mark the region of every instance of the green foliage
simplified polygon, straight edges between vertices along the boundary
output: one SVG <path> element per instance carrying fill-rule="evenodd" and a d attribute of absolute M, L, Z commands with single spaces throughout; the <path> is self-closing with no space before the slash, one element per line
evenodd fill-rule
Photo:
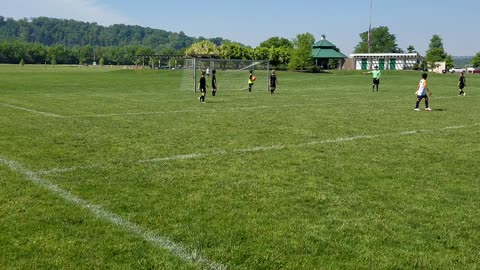
<path fill-rule="evenodd" d="M 208 40 L 203 40 L 205 41 L 198 42 L 193 44 L 188 48 L 185 50 L 185 54 L 188 55 L 220 55 L 219 50 L 216 45 L 212 42 Z"/>
<path fill-rule="evenodd" d="M 444 49 L 443 41 L 441 37 L 439 35 L 435 34 L 434 34 L 431 39 L 429 45 L 429 49 Z"/>
<path fill-rule="evenodd" d="M 253 55 L 253 49 L 249 47 L 243 45 L 239 43 L 233 42 L 229 42 L 231 43 L 226 43 L 221 46 L 220 45 L 219 52 L 220 56 L 225 59 L 252 59 Z"/>
<path fill-rule="evenodd" d="M 261 43 L 260 43 L 259 47 L 264 47 L 268 48 L 277 47 L 275 48 L 283 47 L 293 49 L 294 45 L 291 41 L 285 38 L 276 37 L 272 37 L 266 40 Z"/>
<path fill-rule="evenodd" d="M 370 53 L 399 53 L 403 52 L 396 43 L 396 37 L 394 34 L 390 34 L 388 26 L 379 26 L 381 27 L 372 28 L 370 35 Z M 367 31 L 360 34 L 361 41 L 357 45 L 355 48 L 355 53 L 368 53 L 368 31 Z"/>
<path fill-rule="evenodd" d="M 417 52 L 413 45 L 409 45 L 407 49 L 407 52 L 410 53 L 416 53 Z"/>
<path fill-rule="evenodd" d="M 479 52 L 472 58 L 471 63 L 472 65 L 477 68 L 480 67 L 480 52 Z"/>
<path fill-rule="evenodd" d="M 25 65 L 24 59 L 22 58 L 19 64 L 20 64 L 21 68 L 22 67 Z"/>
<path fill-rule="evenodd" d="M 0 25 L 0 40 L 13 40 L 33 43 L 37 42 L 47 46 L 54 46 L 60 43 L 68 49 L 82 47 L 88 45 L 96 47 L 136 46 L 139 45 L 160 50 L 166 48 L 170 48 L 176 51 L 187 47 L 198 41 L 198 39 L 186 36 L 183 32 L 176 33 L 145 27 L 118 24 L 106 27 L 93 23 L 89 23 L 72 20 L 41 17 L 29 19 L 21 19 L 17 21 L 10 18 L 6 19 L 2 17 L 3 21 Z M 224 40 L 218 37 L 211 40 L 218 45 L 223 44 Z M 80 62 L 88 62 L 88 59 L 81 59 Z"/>
<path fill-rule="evenodd" d="M 105 60 L 102 56 L 99 61 L 99 65 L 103 67 L 105 64 Z"/>
<path fill-rule="evenodd" d="M 447 55 L 445 58 L 446 65 L 446 69 L 448 70 L 454 67 L 455 67 L 455 63 L 451 55 Z"/>
<path fill-rule="evenodd" d="M 288 66 L 290 70 L 306 70 L 312 67 L 313 63 L 311 54 L 312 46 L 315 42 L 315 37 L 310 33 L 301 34 L 297 35 L 297 38 L 293 40 L 294 45 L 294 49 L 293 49 L 290 61 Z"/>
<path fill-rule="evenodd" d="M 431 69 L 435 68 L 435 62 L 445 61 L 447 58 L 447 53 L 444 51 L 443 44 L 441 37 L 437 35 L 433 35 L 430 41 L 429 48 L 426 53 L 425 60 L 426 61 L 429 68 Z"/>

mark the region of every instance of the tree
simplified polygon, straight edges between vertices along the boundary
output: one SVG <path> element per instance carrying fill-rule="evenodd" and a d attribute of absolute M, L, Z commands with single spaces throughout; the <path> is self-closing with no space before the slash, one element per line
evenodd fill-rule
<path fill-rule="evenodd" d="M 417 52 L 413 45 L 409 45 L 407 49 L 407 52 L 410 53 L 416 53 Z"/>
<path fill-rule="evenodd" d="M 229 59 L 251 59 L 252 51 L 251 47 L 250 49 L 243 45 L 239 43 L 233 42 L 229 42 L 231 43 L 226 43 L 219 47 L 219 53 L 222 58 Z"/>
<path fill-rule="evenodd" d="M 372 28 L 370 32 L 370 53 L 399 53 L 403 52 L 396 43 L 396 36 L 390 33 L 388 27 L 384 26 L 379 26 L 381 27 Z M 361 41 L 357 45 L 355 48 L 355 53 L 368 53 L 368 31 L 367 31 L 360 34 Z"/>
<path fill-rule="evenodd" d="M 479 52 L 472 58 L 471 63 L 475 68 L 476 68 L 480 67 L 480 52 Z"/>
<path fill-rule="evenodd" d="M 434 35 L 433 35 L 430 41 L 429 48 L 430 49 L 439 48 L 443 50 L 444 49 L 443 42 L 442 38 L 438 35 L 436 34 Z"/>
<path fill-rule="evenodd" d="M 276 37 L 272 37 L 261 43 L 260 43 L 259 47 L 264 47 L 269 48 L 273 47 L 277 48 L 282 47 L 289 48 L 293 48 L 293 43 L 289 40 L 285 38 Z"/>
<path fill-rule="evenodd" d="M 436 62 L 445 61 L 447 57 L 447 55 L 444 50 L 443 45 L 443 43 L 441 37 L 437 35 L 433 35 L 430 41 L 429 48 L 426 53 L 425 60 L 427 63 L 428 68 L 432 69 L 436 68 Z"/>
<path fill-rule="evenodd" d="M 315 41 L 315 37 L 310 33 L 301 34 L 297 35 L 297 38 L 293 40 L 294 47 L 290 61 L 289 65 L 289 69 L 294 70 L 299 70 L 297 69 L 303 70 L 307 69 L 313 66 L 312 55 L 311 56 L 312 46 Z"/>
<path fill-rule="evenodd" d="M 216 45 L 212 42 L 208 40 L 204 40 L 199 42 L 198 42 L 191 45 L 185 52 L 185 54 L 190 55 L 194 54 L 201 55 L 218 55 L 219 51 Z"/>
<path fill-rule="evenodd" d="M 452 57 L 451 55 L 447 55 L 445 59 L 444 60 L 446 64 L 446 70 L 450 70 L 449 69 L 454 67 L 455 66 L 455 62 L 454 62 Z"/>

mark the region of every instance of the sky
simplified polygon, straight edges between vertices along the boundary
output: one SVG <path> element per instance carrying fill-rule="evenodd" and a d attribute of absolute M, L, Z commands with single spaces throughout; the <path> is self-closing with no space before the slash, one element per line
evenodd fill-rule
<path fill-rule="evenodd" d="M 220 37 L 254 47 L 272 37 L 280 37 L 292 40 L 299 34 L 312 33 L 318 41 L 323 34 L 345 54 L 353 53 L 355 47 L 360 41 L 360 33 L 367 31 L 370 23 L 370 5 L 372 1 L 371 27 L 387 26 L 392 34 L 396 36 L 398 46 L 405 51 L 409 45 L 413 45 L 418 52 L 424 55 L 434 34 L 439 35 L 443 40 L 445 52 L 454 56 L 472 56 L 480 51 L 480 21 L 477 17 L 480 6 L 480 0 L 459 0 L 453 1 L 433 0 L 333 0 L 310 0 L 280 1 L 268 0 L 246 1 L 212 0 L 193 1 L 188 0 L 21 0 L 0 0 L 0 15 L 16 19 L 45 16 L 53 18 L 70 19 L 88 22 L 94 22 L 106 26 L 116 24 L 137 25 L 174 32 L 183 31 L 187 36 L 209 38 Z"/>

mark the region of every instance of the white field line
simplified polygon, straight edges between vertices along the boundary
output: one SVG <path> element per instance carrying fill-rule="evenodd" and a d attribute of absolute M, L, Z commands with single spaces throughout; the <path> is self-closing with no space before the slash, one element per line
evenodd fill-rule
<path fill-rule="evenodd" d="M 480 124 L 474 124 L 469 126 L 464 125 L 456 126 L 449 126 L 447 127 L 429 130 L 417 130 L 403 131 L 391 133 L 368 135 L 359 135 L 348 137 L 341 137 L 333 139 L 320 140 L 290 145 L 257 146 L 248 148 L 227 150 L 218 150 L 208 153 L 194 153 L 147 159 L 132 162 L 137 164 L 146 163 L 153 163 L 167 161 L 185 160 L 190 159 L 204 158 L 210 156 L 214 156 L 225 155 L 231 153 L 246 153 L 279 150 L 290 148 L 299 148 L 307 146 L 325 144 L 330 144 L 348 142 L 367 139 L 373 139 L 381 137 L 404 135 L 413 135 L 421 133 L 428 133 L 445 130 L 458 129 L 476 126 L 480 125 Z M 52 174 L 92 168 L 107 168 L 107 165 L 96 164 L 96 165 L 79 166 L 67 168 L 55 168 L 47 170 L 42 170 L 38 173 L 45 174 Z"/>
<path fill-rule="evenodd" d="M 66 201 L 75 205 L 76 206 L 89 210 L 96 218 L 107 221 L 119 227 L 128 232 L 139 236 L 145 240 L 160 248 L 167 250 L 187 262 L 200 264 L 209 269 L 226 269 L 226 267 L 218 263 L 209 261 L 209 260 L 203 257 L 194 250 L 189 250 L 179 245 L 165 237 L 156 235 L 154 232 L 147 230 L 134 223 L 124 219 L 120 216 L 105 209 L 102 206 L 91 203 L 74 195 L 68 191 L 30 171 L 17 162 L 4 158 L 0 156 L 0 163 L 3 163 L 13 171 L 19 173 L 28 180 L 33 183 L 48 190 Z"/>
<path fill-rule="evenodd" d="M 88 169 L 97 168 L 101 168 L 105 166 L 95 165 L 81 166 L 77 166 L 66 168 L 55 168 L 47 170 L 41 170 L 37 172 L 37 174 L 44 175 L 52 174 L 56 174 L 74 171 L 81 169 L 81 170 Z"/>
<path fill-rule="evenodd" d="M 64 116 L 57 114 L 40 111 L 26 108 L 18 106 L 16 106 L 9 104 L 4 103 L 0 103 L 0 105 L 7 107 L 13 108 L 14 109 L 21 110 L 33 113 L 47 116 L 60 118 L 64 118 L 66 116 Z"/>

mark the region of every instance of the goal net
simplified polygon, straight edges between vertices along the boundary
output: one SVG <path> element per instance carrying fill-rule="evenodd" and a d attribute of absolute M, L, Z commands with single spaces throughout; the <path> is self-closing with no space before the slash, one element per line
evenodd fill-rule
<path fill-rule="evenodd" d="M 196 92 L 202 71 L 209 72 L 209 77 L 206 73 L 207 84 L 208 86 L 207 91 L 211 90 L 211 79 L 214 69 L 216 72 L 218 91 L 232 91 L 247 90 L 248 88 L 249 70 L 253 71 L 253 75 L 258 79 L 255 82 L 254 89 L 264 90 L 268 90 L 269 66 L 269 60 L 244 60 L 222 59 L 198 58 L 186 58 L 184 64 L 180 87 L 180 90 Z"/>

